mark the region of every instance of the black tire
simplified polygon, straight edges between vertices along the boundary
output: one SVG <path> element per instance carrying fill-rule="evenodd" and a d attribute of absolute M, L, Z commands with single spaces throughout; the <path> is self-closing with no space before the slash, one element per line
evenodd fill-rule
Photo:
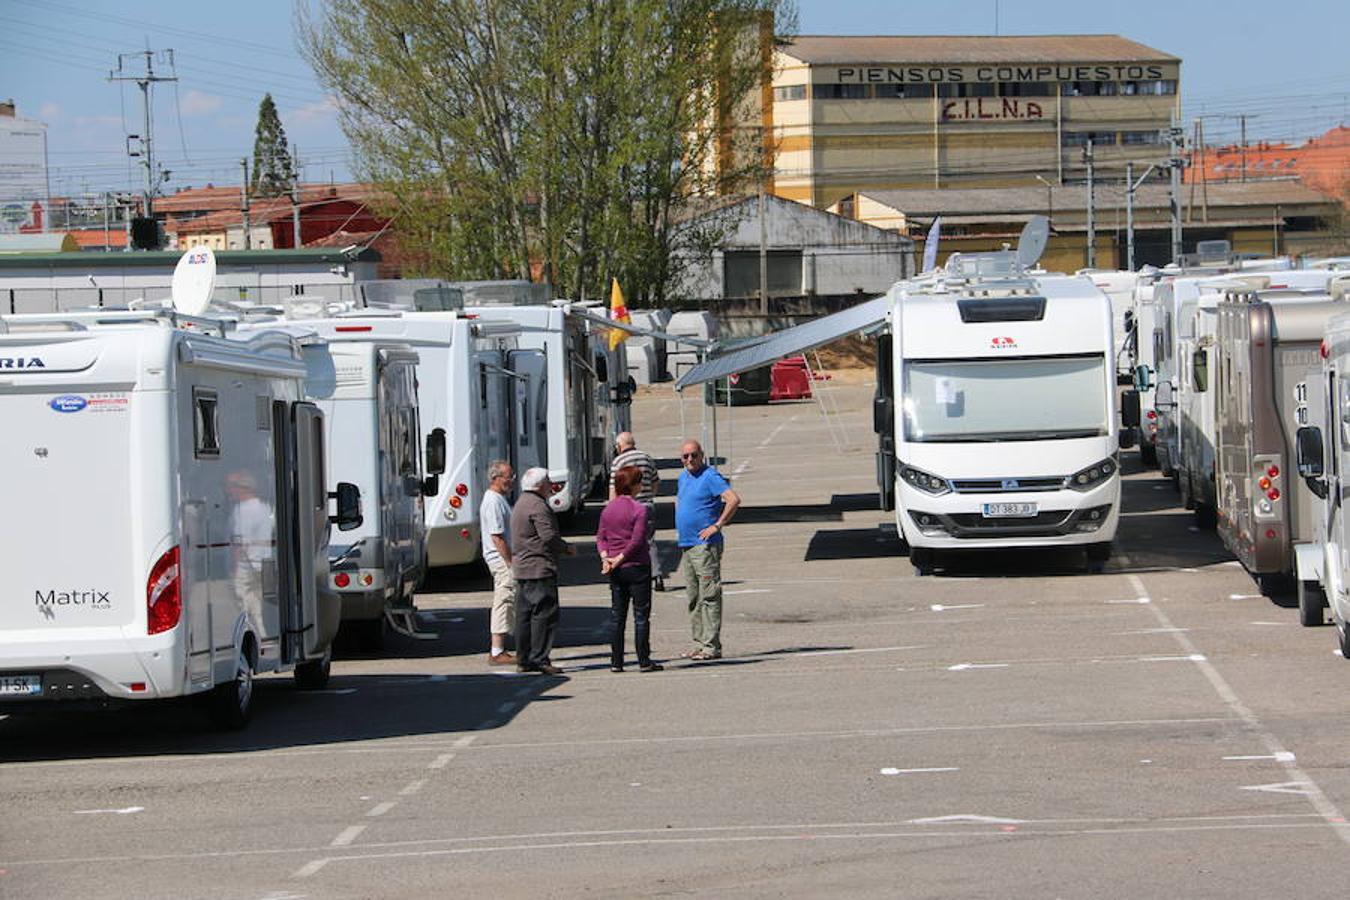
<path fill-rule="evenodd" d="M 1108 542 L 1101 542 L 1084 546 L 1086 570 L 1089 574 L 1099 574 L 1104 571 L 1106 562 L 1110 559 L 1112 552 L 1112 544 Z"/>
<path fill-rule="evenodd" d="M 1217 524 L 1217 511 L 1215 507 L 1209 504 L 1199 502 L 1195 502 L 1194 507 L 1194 517 L 1196 525 L 1201 528 L 1207 530 L 1212 530 L 1216 528 Z"/>
<path fill-rule="evenodd" d="M 1154 445 L 1147 443 L 1141 443 L 1139 449 L 1140 462 L 1145 466 L 1151 468 L 1158 466 L 1158 458 L 1156 448 Z"/>
<path fill-rule="evenodd" d="M 308 660 L 297 665 L 294 671 L 294 680 L 298 689 L 308 691 L 324 689 L 328 684 L 331 672 L 332 650 L 331 645 L 321 658 L 316 660 Z"/>
<path fill-rule="evenodd" d="M 910 560 L 917 576 L 927 576 L 933 574 L 934 568 L 934 552 L 928 548 L 919 548 L 911 547 L 909 554 Z"/>
<path fill-rule="evenodd" d="M 1307 627 L 1318 627 L 1324 625 L 1324 617 L 1323 610 L 1326 605 L 1326 598 L 1321 586 L 1317 582 L 1308 580 L 1298 580 L 1297 585 L 1297 594 L 1300 625 Z"/>
<path fill-rule="evenodd" d="M 223 730 L 237 730 L 243 728 L 251 718 L 253 706 L 253 685 L 254 666 L 248 643 L 244 643 L 239 650 L 234 678 L 215 687 L 209 696 L 209 715 L 214 725 Z"/>
<path fill-rule="evenodd" d="M 1345 623 L 1338 623 L 1337 627 L 1338 635 L 1339 647 L 1343 658 L 1350 661 L 1350 631 Z"/>

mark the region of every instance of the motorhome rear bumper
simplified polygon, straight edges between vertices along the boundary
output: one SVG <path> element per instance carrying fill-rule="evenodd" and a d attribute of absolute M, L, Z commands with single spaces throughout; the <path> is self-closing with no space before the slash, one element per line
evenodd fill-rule
<path fill-rule="evenodd" d="M 480 556 L 480 531 L 477 523 L 430 528 L 427 533 L 427 551 L 428 565 L 434 567 L 460 565 L 470 563 Z"/>
<path fill-rule="evenodd" d="M 170 636 L 168 640 L 153 638 L 126 642 L 124 647 L 96 653 L 73 652 L 69 643 L 44 642 L 32 644 L 15 643 L 6 647 L 0 663 L 0 678 L 37 677 L 41 692 L 27 695 L 0 694 L 0 711 L 7 712 L 50 703 L 107 703 L 119 701 L 139 701 L 182 696 L 191 692 L 185 678 L 186 667 L 175 638 Z"/>

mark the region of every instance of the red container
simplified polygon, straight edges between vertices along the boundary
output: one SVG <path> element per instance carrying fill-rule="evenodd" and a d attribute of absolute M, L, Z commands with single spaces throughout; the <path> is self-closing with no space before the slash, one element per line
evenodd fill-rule
<path fill-rule="evenodd" d="M 811 379 L 805 358 L 800 356 L 786 358 L 777 362 L 772 366 L 771 373 L 772 379 L 770 401 L 808 399 L 812 397 Z"/>

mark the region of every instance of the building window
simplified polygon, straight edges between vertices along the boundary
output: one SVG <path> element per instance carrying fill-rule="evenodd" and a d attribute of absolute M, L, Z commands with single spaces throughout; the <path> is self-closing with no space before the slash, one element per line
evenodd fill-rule
<path fill-rule="evenodd" d="M 876 98 L 903 99 L 932 98 L 934 94 L 934 85 L 927 83 L 887 83 L 874 85 Z"/>
<path fill-rule="evenodd" d="M 1117 83 L 1113 81 L 1077 81 L 1064 83 L 1064 96 L 1113 96 L 1117 94 Z"/>
<path fill-rule="evenodd" d="M 871 96 L 870 85 L 862 84 L 815 84 L 813 88 L 813 99 L 865 99 Z"/>
<path fill-rule="evenodd" d="M 779 87 L 774 88 L 774 101 L 783 101 L 802 100 L 806 98 L 806 84 L 798 84 Z"/>
<path fill-rule="evenodd" d="M 1116 136 L 1114 132 L 1064 132 L 1063 136 L 1062 145 L 1067 147 L 1084 146 L 1090 141 L 1096 147 L 1116 145 Z"/>
<path fill-rule="evenodd" d="M 724 256 L 724 296 L 728 298 L 759 296 L 759 251 L 725 251 Z M 788 251 L 768 251 L 767 256 L 768 296 L 802 296 L 802 254 L 800 250 Z"/>
<path fill-rule="evenodd" d="M 1048 82 L 1004 82 L 999 84 L 999 95 L 1006 97 L 1045 97 L 1053 95 L 1053 85 Z"/>
<path fill-rule="evenodd" d="M 997 84 L 991 82 L 967 83 L 942 83 L 938 85 L 938 96 L 944 98 L 991 97 L 996 95 Z"/>
<path fill-rule="evenodd" d="M 1156 145 L 1163 143 L 1162 133 L 1157 131 L 1128 131 L 1120 133 L 1120 143 L 1127 146 Z"/>

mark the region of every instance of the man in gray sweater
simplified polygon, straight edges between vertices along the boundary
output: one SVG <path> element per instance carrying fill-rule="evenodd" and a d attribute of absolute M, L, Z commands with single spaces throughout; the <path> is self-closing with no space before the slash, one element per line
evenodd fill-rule
<path fill-rule="evenodd" d="M 557 575 L 559 554 L 574 555 L 575 548 L 562 539 L 556 517 L 548 503 L 552 488 L 547 469 L 536 467 L 525 471 L 521 478 L 521 495 L 512 509 L 510 524 L 513 572 L 518 586 L 516 597 L 516 647 L 517 671 L 553 675 L 561 674 L 561 669 L 552 665 L 550 657 L 559 614 Z"/>

